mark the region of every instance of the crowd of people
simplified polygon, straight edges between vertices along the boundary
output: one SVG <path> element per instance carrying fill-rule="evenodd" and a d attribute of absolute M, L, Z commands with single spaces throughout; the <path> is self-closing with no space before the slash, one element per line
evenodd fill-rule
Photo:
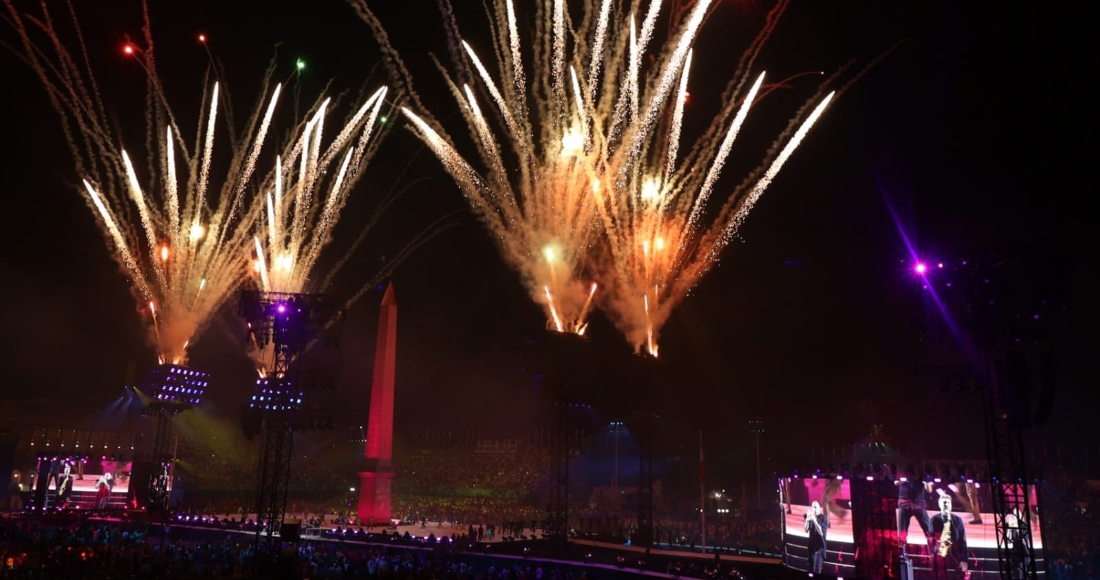
<path fill-rule="evenodd" d="M 525 534 L 524 530 L 539 527 L 543 516 L 539 490 L 544 489 L 548 478 L 549 456 L 546 448 L 530 447 L 519 452 L 505 453 L 481 453 L 464 450 L 421 450 L 405 454 L 395 460 L 394 514 L 407 522 L 428 522 L 485 525 L 517 531 L 514 537 Z"/>
<path fill-rule="evenodd" d="M 472 449 L 405 452 L 395 459 L 393 517 L 440 538 L 467 535 L 477 541 L 539 538 L 547 527 L 546 510 L 551 493 L 549 449 L 534 447 L 504 452 L 478 452 Z M 246 566 L 253 556 L 247 547 L 221 545 L 201 547 L 178 543 L 150 544 L 138 530 L 84 526 L 70 529 L 30 530 L 8 523 L 4 525 L 0 546 L 9 571 L 24 562 L 39 562 L 42 558 L 58 570 L 79 567 L 93 577 L 134 574 L 151 565 L 180 575 L 200 570 L 229 574 Z M 1084 476 L 1059 472 L 1041 485 L 1041 519 L 1044 553 L 1050 574 L 1056 580 L 1073 580 L 1095 577 L 1100 568 L 1100 493 Z M 188 490 L 182 507 L 195 514 L 215 514 L 232 524 L 223 529 L 245 529 L 253 517 L 251 501 L 255 486 L 253 466 L 211 455 L 209 462 L 189 459 L 182 462 L 183 481 Z M 354 516 L 354 493 L 348 493 L 348 476 L 329 462 L 296 462 L 287 513 L 325 527 L 360 527 Z M 707 518 L 706 546 L 721 553 L 754 552 L 779 553 L 779 519 L 772 514 L 747 512 Z M 637 540 L 637 520 L 632 504 L 611 513 L 586 504 L 584 494 L 577 494 L 571 507 L 570 533 L 577 536 L 605 536 L 628 541 Z M 697 552 L 704 540 L 697 513 L 670 511 L 663 501 L 654 514 L 654 542 L 657 547 Z M 351 571 L 381 574 L 377 562 L 371 572 L 370 557 L 309 553 L 299 554 L 315 577 L 338 577 Z M 221 475 L 188 480 L 188 473 L 224 469 Z"/>
<path fill-rule="evenodd" d="M 778 523 L 772 514 L 752 512 L 740 516 L 722 515 L 707 522 L 706 546 L 724 552 L 741 552 L 745 551 L 781 553 L 779 546 Z M 636 511 L 624 510 L 619 512 L 597 511 L 578 511 L 571 519 L 571 527 L 576 535 L 610 539 L 614 541 L 636 541 L 637 527 Z M 693 551 L 702 547 L 703 539 L 701 521 L 697 513 L 680 513 L 665 510 L 654 512 L 654 545 L 667 549 L 684 549 Z"/>
<path fill-rule="evenodd" d="M 1049 485 L 1042 486 L 1041 519 L 1044 554 L 1047 560 L 1051 576 L 1056 580 L 1074 580 L 1097 577 L 1100 573 L 1100 488 L 1089 487 L 1087 478 L 1082 475 L 1074 476 L 1063 470 L 1048 479 Z"/>
<path fill-rule="evenodd" d="M 109 524 L 83 523 L 68 527 L 41 526 L 36 522 L 6 520 L 0 524 L 0 578 L 27 576 L 33 571 L 43 577 L 72 578 L 111 578 L 147 576 L 151 570 L 153 553 L 142 529 Z"/>
<path fill-rule="evenodd" d="M 543 525 L 548 495 L 537 490 L 548 490 L 550 451 L 547 447 L 527 447 L 512 453 L 480 453 L 465 451 L 419 451 L 405 455 L 397 461 L 394 489 L 395 512 L 410 522 L 453 522 L 506 528 L 515 537 L 530 534 Z M 777 522 L 765 516 L 755 518 L 747 517 L 724 517 L 708 524 L 707 544 L 725 549 L 773 550 L 778 540 Z M 631 505 L 615 513 L 593 512 L 587 505 L 575 504 L 572 508 L 570 528 L 575 535 L 591 534 L 623 539 L 633 538 L 636 527 L 636 512 Z M 701 543 L 700 521 L 693 513 L 682 514 L 665 510 L 655 514 L 655 541 L 668 547 L 693 549 Z"/>
<path fill-rule="evenodd" d="M 723 517 L 714 522 L 707 522 L 706 545 L 725 550 L 742 550 L 782 552 L 779 546 L 779 520 L 770 514 L 761 514 L 757 516 L 748 515 L 741 517 Z M 702 544 L 703 539 L 701 521 L 698 517 L 685 517 L 681 514 L 666 513 L 658 515 L 655 519 L 655 543 L 675 547 L 687 547 L 691 549 Z"/>
<path fill-rule="evenodd" d="M 550 500 L 550 447 L 529 445 L 506 452 L 479 452 L 468 448 L 416 449 L 397 454 L 394 461 L 393 518 L 435 529 L 472 525 L 503 531 L 506 538 L 535 537 L 545 526 L 545 510 Z M 189 510 L 202 514 L 236 514 L 242 520 L 249 518 L 255 473 L 250 465 L 230 459 L 230 453 L 208 454 L 195 448 L 197 460 L 188 460 L 186 473 L 193 473 L 185 500 Z M 348 478 L 329 462 L 297 462 L 290 485 L 289 513 L 319 513 L 354 522 L 354 493 L 348 493 Z M 731 550 L 772 550 L 777 540 L 776 522 L 766 517 L 726 517 L 708 524 L 707 544 Z M 636 529 L 634 505 L 595 518 L 589 507 L 581 502 L 573 506 L 570 527 L 574 534 L 593 534 L 630 540 Z M 667 547 L 693 549 L 703 541 L 699 522 L 693 513 L 676 513 L 665 510 L 655 515 L 655 541 Z"/>
<path fill-rule="evenodd" d="M 521 529 L 541 527 L 544 510 L 514 498 L 412 495 L 401 494 L 394 497 L 394 512 L 402 521 L 410 523 L 432 522 L 438 525 L 493 524 L 501 525 L 508 521 L 510 526 Z"/>
<path fill-rule="evenodd" d="M 132 578 L 279 577 L 319 579 L 374 578 L 389 580 L 586 580 L 624 578 L 630 574 L 622 563 L 618 569 L 592 567 L 584 563 L 568 563 L 491 556 L 468 552 L 455 543 L 409 542 L 388 545 L 343 542 L 314 542 L 275 546 L 269 551 L 264 544 L 255 544 L 246 536 L 229 536 L 220 540 L 171 538 L 156 525 L 147 531 L 136 525 L 85 521 L 53 525 L 40 521 L 0 521 L 0 578 L 33 577 L 84 579 Z M 721 575 L 705 566 L 668 563 L 668 570 L 682 576 L 740 578 L 740 574 L 731 568 Z"/>
<path fill-rule="evenodd" d="M 542 447 L 528 447 L 513 453 L 482 453 L 466 451 L 454 451 L 420 450 L 407 453 L 395 459 L 395 493 L 402 494 L 441 497 L 448 497 L 480 492 L 493 497 L 511 497 L 522 498 L 542 486 L 548 477 L 549 461 L 549 450 Z"/>
<path fill-rule="evenodd" d="M 245 515 L 254 510 L 255 494 L 259 470 L 257 463 L 257 442 L 248 443 L 241 438 L 223 435 L 216 440 L 194 436 L 181 437 L 176 448 L 178 458 L 174 474 L 178 498 L 188 510 L 208 514 L 234 514 Z M 290 504 L 287 508 L 296 511 L 314 511 L 326 513 L 339 513 L 348 509 L 348 485 L 355 480 L 355 469 L 349 452 L 337 457 L 312 457 L 296 454 L 293 458 L 292 474 L 288 482 Z"/>

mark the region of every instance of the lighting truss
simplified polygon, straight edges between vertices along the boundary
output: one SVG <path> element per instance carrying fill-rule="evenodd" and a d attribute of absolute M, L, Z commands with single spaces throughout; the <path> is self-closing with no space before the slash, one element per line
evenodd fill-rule
<path fill-rule="evenodd" d="M 204 372 L 177 365 L 168 364 L 159 366 L 153 369 L 146 382 L 151 394 L 150 407 L 159 412 L 164 412 L 168 414 L 178 414 L 200 403 L 209 385 L 210 374 Z"/>

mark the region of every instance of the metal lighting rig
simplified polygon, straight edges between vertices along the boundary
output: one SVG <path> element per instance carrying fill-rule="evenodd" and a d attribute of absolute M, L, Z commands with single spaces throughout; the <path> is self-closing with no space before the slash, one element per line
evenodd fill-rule
<path fill-rule="evenodd" d="M 565 556 L 568 548 L 570 488 L 570 463 L 572 455 L 578 451 L 584 439 L 589 434 L 588 423 L 592 415 L 589 403 L 591 394 L 584 388 L 580 370 L 587 346 L 587 340 L 581 335 L 548 331 L 545 335 L 530 343 L 537 348 L 532 354 L 536 360 L 535 367 L 540 369 L 541 383 L 554 406 L 551 421 L 553 432 L 551 443 L 549 472 L 552 484 L 552 491 L 546 511 L 544 530 L 561 556 Z"/>
<path fill-rule="evenodd" d="M 911 265 L 921 287 L 924 314 L 921 318 L 919 376 L 941 379 L 945 391 L 972 392 L 982 395 L 985 413 L 987 461 L 992 487 L 999 567 L 1003 578 L 1037 579 L 1036 553 L 1032 544 L 1032 519 L 1038 512 L 1035 476 L 1026 463 L 1024 435 L 1028 429 L 1042 426 L 1049 417 L 1055 394 L 1053 333 L 1055 323 L 1066 308 L 1064 300 L 1067 269 L 1056 260 L 1035 256 L 1018 256 L 988 253 L 954 260 L 919 262 Z"/>
<path fill-rule="evenodd" d="M 631 544 L 645 549 L 648 556 L 654 544 L 654 492 L 653 459 L 656 448 L 663 439 L 664 426 L 659 416 L 652 413 L 642 413 L 627 422 L 627 426 L 637 442 L 639 455 L 639 472 L 636 489 L 637 533 L 632 539 Z"/>
<path fill-rule="evenodd" d="M 173 430 L 172 418 L 199 404 L 209 384 L 210 374 L 174 364 L 165 364 L 152 369 L 145 382 L 146 391 L 150 393 L 150 398 L 145 408 L 145 413 L 156 418 L 156 430 L 152 455 L 152 470 L 148 484 L 147 511 L 164 513 L 168 507 L 172 455 L 170 448 Z"/>
<path fill-rule="evenodd" d="M 321 294 L 302 294 L 244 291 L 241 296 L 239 311 L 247 323 L 249 335 L 264 358 L 263 376 L 256 381 L 251 399 L 242 405 L 242 426 L 247 437 L 262 434 L 256 497 L 257 518 L 256 541 L 272 544 L 276 533 L 294 540 L 297 530 L 285 535 L 283 527 L 289 485 L 294 432 L 309 430 L 333 429 L 331 411 L 310 399 L 311 393 L 334 388 L 333 374 L 322 359 L 323 350 L 335 348 L 334 329 L 342 314 L 342 305 L 333 296 Z"/>

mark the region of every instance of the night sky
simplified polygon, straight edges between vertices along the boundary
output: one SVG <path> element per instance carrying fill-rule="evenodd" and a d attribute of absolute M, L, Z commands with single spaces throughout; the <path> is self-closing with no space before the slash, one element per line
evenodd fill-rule
<path fill-rule="evenodd" d="M 1074 260 L 1068 292 L 1071 313 L 1057 329 L 1060 386 L 1054 421 L 1039 437 L 1072 444 L 1088 443 L 1080 427 L 1091 418 L 1082 402 L 1097 378 L 1089 353 L 1097 287 L 1095 252 L 1085 251 L 1092 185 L 1085 173 L 1098 148 L 1085 103 L 1099 52 L 1081 14 L 1044 12 L 1048 7 L 959 8 L 960 2 L 794 2 L 758 63 L 774 79 L 809 70 L 831 71 L 853 58 L 860 67 L 903 38 L 903 44 L 833 105 L 785 167 L 719 264 L 674 314 L 663 332 L 659 372 L 648 373 L 603 315 L 593 318 L 589 351 L 578 365 L 595 389 L 646 400 L 686 429 L 701 425 L 734 448 L 748 444 L 747 418 L 757 413 L 767 419 L 770 444 L 795 456 L 811 441 L 853 443 L 877 422 L 898 442 L 944 458 L 981 457 L 981 411 L 976 396 L 941 394 L 939 383 L 915 378 L 914 279 L 900 262 L 909 257 L 896 222 L 930 259 L 988 248 L 1036 248 Z M 433 427 L 478 428 L 503 435 L 529 428 L 543 395 L 533 378 L 526 340 L 543 336 L 544 320 L 438 163 L 399 122 L 353 194 L 328 257 L 343 251 L 382 193 L 420 177 L 345 269 L 334 291 L 349 293 L 428 224 L 454 211 L 450 226 L 400 267 L 393 279 L 399 304 L 398 435 Z M 3 226 L 0 230 L 0 318 L 6 322 L 0 354 L 6 412 L 50 424 L 117 398 L 131 360 L 141 369 L 155 364 L 132 298 L 83 200 L 55 116 L 35 76 L 6 51 L 3 129 Z M 337 87 L 377 86 L 387 80 L 367 27 L 341 0 L 305 3 L 203 1 L 151 4 L 161 74 L 174 107 L 187 120 L 196 115 L 207 58 L 195 37 L 204 32 L 215 57 L 224 63 L 236 107 L 243 115 L 266 63 L 276 54 L 280 75 L 290 75 L 296 57 L 308 63 L 298 87 L 305 101 L 332 79 Z M 140 37 L 140 4 L 95 2 L 81 8 L 93 65 L 124 134 L 141 130 L 142 71 L 120 53 L 125 40 Z M 688 119 L 709 121 L 717 93 L 772 4 L 761 0 L 722 0 L 697 42 Z M 373 3 L 411 67 L 426 106 L 442 119 L 456 108 L 426 54 L 448 55 L 437 4 L 430 0 Z M 216 372 L 210 405 L 229 418 L 249 390 L 249 373 L 232 307 L 192 350 L 192 365 Z M 379 292 L 375 290 L 350 311 L 344 331 L 341 422 L 365 421 Z M 755 107 L 719 189 L 741 180 L 735 169 L 762 157 L 774 136 L 815 88 L 809 79 Z M 481 3 L 459 1 L 458 22 L 473 46 L 488 54 Z"/>

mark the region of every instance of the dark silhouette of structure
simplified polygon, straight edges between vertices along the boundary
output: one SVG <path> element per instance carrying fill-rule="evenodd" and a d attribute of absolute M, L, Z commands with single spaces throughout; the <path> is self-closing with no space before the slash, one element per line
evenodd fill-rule
<path fill-rule="evenodd" d="M 309 362 L 317 362 L 324 347 L 335 347 L 333 330 L 342 314 L 342 305 L 332 296 L 321 294 L 304 294 L 246 291 L 241 295 L 240 314 L 248 322 L 249 332 L 257 347 L 266 353 L 270 346 L 270 360 L 266 361 L 262 377 L 257 380 L 251 400 L 242 405 L 242 426 L 248 439 L 262 433 L 256 501 L 258 520 L 256 542 L 266 541 L 269 555 L 277 532 L 284 539 L 296 540 L 298 531 L 296 523 L 283 529 L 290 475 L 294 433 L 301 430 L 329 430 L 333 428 L 331 411 L 309 400 L 317 391 L 330 390 L 334 385 L 334 375 L 320 363 L 309 369 Z M 317 360 L 306 360 L 307 352 Z"/>
<path fill-rule="evenodd" d="M 1055 396 L 1053 326 L 1065 309 L 1064 296 L 1068 270 L 1065 263 L 1047 256 L 984 252 L 977 255 L 944 262 L 913 264 L 921 283 L 924 311 L 920 326 L 921 353 L 937 353 L 918 362 L 917 375 L 941 380 L 944 391 L 973 392 L 982 394 L 986 427 L 987 462 L 992 486 L 999 566 L 1002 578 L 1037 579 L 1036 560 L 1030 532 L 1032 515 L 1038 513 L 1036 490 L 1026 460 L 1024 434 L 1030 428 L 1043 426 L 1049 416 Z"/>
<path fill-rule="evenodd" d="M 145 500 L 141 505 L 149 512 L 166 517 L 169 501 L 170 482 L 174 455 L 170 448 L 173 432 L 173 418 L 200 403 L 209 383 L 210 374 L 174 364 L 165 364 L 152 369 L 145 382 L 146 392 L 150 393 L 150 400 L 143 412 L 156 418 L 157 423 L 147 483 L 148 488 Z"/>

